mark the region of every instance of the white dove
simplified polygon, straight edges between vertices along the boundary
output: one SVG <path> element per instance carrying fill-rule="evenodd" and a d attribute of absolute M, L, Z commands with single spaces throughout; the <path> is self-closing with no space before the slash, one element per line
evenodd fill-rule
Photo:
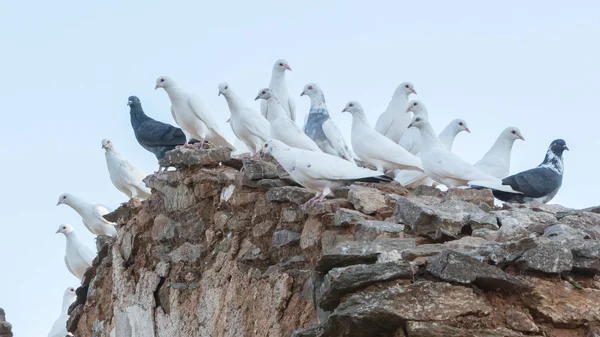
<path fill-rule="evenodd" d="M 331 118 L 326 105 L 324 94 L 318 85 L 314 83 L 308 83 L 304 88 L 300 96 L 307 95 L 310 99 L 311 104 L 309 113 L 304 127 L 304 131 L 319 147 L 324 152 L 342 158 L 356 164 L 349 149 L 339 129 Z"/>
<path fill-rule="evenodd" d="M 82 280 L 86 270 L 91 267 L 95 255 L 88 247 L 84 246 L 78 238 L 73 229 L 70 225 L 64 224 L 60 225 L 56 233 L 61 233 L 65 235 L 66 241 L 66 250 L 64 259 L 67 269 L 76 277 L 81 280 Z"/>
<path fill-rule="evenodd" d="M 465 131 L 470 133 L 470 129 L 469 129 L 467 124 L 465 120 L 459 119 L 455 119 L 448 124 L 442 131 L 438 136 L 443 145 L 450 151 L 452 150 L 453 144 L 456 137 L 460 132 Z"/>
<path fill-rule="evenodd" d="M 505 178 L 509 175 L 511 152 L 514 141 L 518 139 L 525 140 L 518 128 L 514 127 L 509 127 L 503 130 L 489 151 L 477 162 L 473 166 L 499 179 Z"/>
<path fill-rule="evenodd" d="M 394 142 L 398 143 L 400 139 L 413 117 L 412 113 L 407 114 L 406 111 L 408 104 L 408 98 L 411 93 L 417 94 L 412 83 L 408 82 L 403 82 L 397 87 L 387 108 L 379 117 L 375 126 L 375 131 L 386 136 Z"/>
<path fill-rule="evenodd" d="M 130 198 L 147 199 L 151 194 L 151 190 L 145 186 L 143 179 L 147 176 L 144 172 L 132 163 L 126 159 L 119 153 L 115 149 L 113 143 L 107 139 L 102 139 L 102 148 L 105 149 L 105 156 L 110 178 L 114 186 L 120 191 L 125 194 Z"/>
<path fill-rule="evenodd" d="M 229 122 L 235 136 L 239 139 L 256 155 L 264 143 L 269 138 L 270 132 L 270 124 L 259 112 L 248 107 L 244 103 L 233 91 L 227 83 L 222 83 L 218 85 L 219 90 L 219 94 L 224 96 L 228 105 L 231 115 Z"/>
<path fill-rule="evenodd" d="M 108 221 L 102 216 L 110 212 L 106 206 L 100 205 L 93 205 L 79 198 L 67 193 L 63 193 L 58 199 L 57 206 L 63 204 L 70 206 L 73 209 L 82 217 L 82 221 L 86 228 L 94 235 L 107 235 L 113 237 L 118 233 L 115 227 L 116 224 Z"/>
<path fill-rule="evenodd" d="M 417 155 L 420 151 L 420 134 L 418 128 L 408 128 L 401 137 L 398 143 L 401 146 L 411 153 Z M 412 100 L 414 101 L 409 102 L 406 110 L 406 114 L 409 114 L 411 112 L 416 116 L 423 116 L 428 118 L 428 111 L 425 105 L 421 101 L 417 100 Z"/>
<path fill-rule="evenodd" d="M 426 118 L 417 116 L 413 120 L 409 127 L 415 127 L 419 128 L 421 139 L 421 157 L 425 172 L 430 178 L 439 183 L 443 184 L 449 188 L 453 188 L 461 186 L 467 186 L 470 181 L 484 181 L 495 182 L 498 186 L 502 186 L 500 180 L 481 171 L 465 161 L 457 155 L 449 151 L 442 143 L 434 132 L 432 127 Z"/>
<path fill-rule="evenodd" d="M 68 332 L 66 328 L 68 317 L 69 319 L 68 310 L 70 306 L 74 301 L 76 296 L 75 288 L 69 286 L 64 292 L 63 296 L 61 313 L 59 317 L 55 321 L 49 333 L 48 332 L 48 337 L 63 337 L 67 336 Z"/>
<path fill-rule="evenodd" d="M 182 146 L 186 146 L 191 138 L 199 139 L 202 147 L 207 139 L 215 145 L 227 147 L 235 151 L 235 147 L 228 142 L 221 132 L 210 112 L 199 97 L 182 90 L 169 76 L 161 76 L 156 81 L 155 90 L 162 87 L 167 93 L 171 103 L 171 113 L 176 123 L 180 126 L 186 137 L 186 143 Z"/>
<path fill-rule="evenodd" d="M 295 122 L 296 120 L 296 109 L 295 102 L 290 95 L 288 91 L 285 77 L 285 73 L 288 69 L 290 71 L 292 70 L 287 61 L 283 59 L 278 59 L 275 63 L 272 70 L 272 76 L 269 85 L 269 87 L 280 101 L 285 111 L 288 118 Z M 261 103 L 261 114 L 270 121 L 269 111 L 267 101 Z"/>
<path fill-rule="evenodd" d="M 321 152 L 308 151 L 290 147 L 280 141 L 273 139 L 269 139 L 263 146 L 262 152 L 266 154 L 271 154 L 277 161 L 290 175 L 294 180 L 303 186 L 318 193 L 303 206 L 313 205 L 324 200 L 327 195 L 334 189 L 348 184 L 354 181 L 364 181 L 368 182 L 387 181 L 392 181 L 381 172 L 359 167 L 339 157 Z"/>
<path fill-rule="evenodd" d="M 315 142 L 308 137 L 293 121 L 286 116 L 285 111 L 279 100 L 270 89 L 266 88 L 260 90 L 255 100 L 261 99 L 266 101 L 268 105 L 269 113 L 268 115 L 270 124 L 270 139 L 276 139 L 291 147 L 313 151 L 322 152 Z"/>
<path fill-rule="evenodd" d="M 350 101 L 346 105 L 342 112 L 348 112 L 352 114 L 353 118 L 351 132 L 351 140 L 352 146 L 357 156 L 362 160 L 376 167 L 378 171 L 386 172 L 392 170 L 411 170 L 424 172 L 422 167 L 421 160 L 388 138 L 372 129 L 366 117 L 362 107 L 357 101 Z"/>

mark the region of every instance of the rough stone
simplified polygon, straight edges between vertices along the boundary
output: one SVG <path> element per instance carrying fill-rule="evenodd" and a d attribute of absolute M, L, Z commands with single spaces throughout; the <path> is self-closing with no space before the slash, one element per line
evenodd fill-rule
<path fill-rule="evenodd" d="M 517 261 L 521 268 L 530 270 L 534 270 L 549 273 L 560 273 L 570 271 L 573 266 L 573 255 L 569 249 L 557 243 L 544 238 L 539 238 L 535 241 L 537 246 L 534 248 L 526 251 Z"/>
<path fill-rule="evenodd" d="M 250 160 L 243 160 L 243 172 L 246 177 L 251 180 L 274 179 L 279 177 L 279 173 L 276 165 L 272 163 L 264 161 Z"/>
<path fill-rule="evenodd" d="M 447 201 L 450 200 L 459 200 L 471 203 L 477 205 L 486 204 L 493 208 L 494 206 L 494 197 L 492 191 L 488 189 L 466 189 L 454 188 L 448 190 L 443 200 Z"/>
<path fill-rule="evenodd" d="M 572 327 L 581 325 L 590 322 L 595 322 L 600 321 L 600 290 L 586 288 L 584 289 L 578 289 L 571 286 L 567 283 L 557 284 L 546 280 L 538 279 L 529 279 L 533 285 L 531 293 L 524 299 L 525 303 L 532 311 L 554 323 L 563 326 Z"/>
<path fill-rule="evenodd" d="M 312 216 L 307 219 L 304 225 L 301 235 L 300 240 L 300 247 L 304 250 L 308 249 L 315 248 L 320 244 L 321 236 L 323 225 L 319 218 Z"/>
<path fill-rule="evenodd" d="M 357 241 L 371 241 L 377 238 L 384 238 L 382 237 L 390 238 L 397 237 L 401 238 L 404 234 L 404 225 L 400 224 L 396 224 L 391 222 L 368 220 L 362 220 L 357 223 L 355 235 Z"/>
<path fill-rule="evenodd" d="M 12 332 L 12 328 L 11 324 L 6 321 L 5 313 L 3 309 L 1 307 L 0 310 L 0 337 L 11 337 L 13 336 Z"/>
<path fill-rule="evenodd" d="M 411 321 L 407 323 L 408 337 L 524 337 L 525 335 L 515 332 L 505 328 L 489 329 L 466 329 L 449 326 L 439 322 L 419 322 Z"/>
<path fill-rule="evenodd" d="M 336 211 L 335 216 L 334 222 L 335 226 L 346 226 L 356 224 L 361 221 L 369 217 L 362 213 L 358 211 L 353 210 L 349 209 L 341 208 Z"/>
<path fill-rule="evenodd" d="M 302 204 L 314 196 L 314 194 L 306 189 L 301 187 L 289 186 L 279 187 L 272 188 L 268 190 L 266 195 L 267 201 L 272 202 L 289 202 L 297 204 Z"/>
<path fill-rule="evenodd" d="M 173 150 L 166 153 L 165 157 L 160 160 L 159 164 L 163 167 L 174 167 L 181 168 L 197 166 L 216 166 L 221 162 L 229 160 L 232 150 L 225 147 L 210 147 L 207 149 L 200 148 L 199 144 L 194 144 L 187 147 Z"/>
<path fill-rule="evenodd" d="M 355 209 L 365 214 L 371 215 L 374 214 L 379 210 L 386 206 L 384 195 L 378 190 L 374 188 L 370 188 L 357 186 L 352 186 L 348 193 L 348 201 L 354 205 Z"/>
<path fill-rule="evenodd" d="M 372 284 L 387 281 L 398 279 L 412 279 L 413 273 L 411 265 L 407 262 L 399 263 L 389 262 L 391 263 L 380 263 L 368 265 L 357 265 L 340 268 L 335 268 L 329 271 L 325 278 L 320 290 L 320 299 L 319 306 L 323 309 L 327 311 L 333 310 L 339 303 L 342 296 Z"/>
<path fill-rule="evenodd" d="M 472 289 L 448 284 L 423 281 L 407 285 L 400 284 L 379 290 L 359 292 L 344 299 L 329 317 L 325 325 L 324 336 L 374 336 L 381 333 L 383 328 L 388 330 L 391 335 L 403 322 L 409 320 L 430 321 L 449 320 L 460 316 L 473 315 L 488 315 L 492 309 L 485 299 L 476 295 Z"/>
<path fill-rule="evenodd" d="M 299 233 L 288 230 L 280 230 L 273 233 L 272 245 L 279 247 L 290 245 L 298 244 L 300 240 L 301 235 Z"/>
<path fill-rule="evenodd" d="M 475 284 L 482 288 L 494 290 L 496 289 L 509 290 L 520 290 L 526 288 L 526 284 L 517 278 L 508 274 L 496 267 L 481 262 L 471 257 L 450 250 L 446 250 L 430 260 L 427 266 L 427 272 L 436 277 L 444 281 L 466 284 Z"/>
<path fill-rule="evenodd" d="M 507 217 L 502 220 L 502 225 L 498 231 L 498 236 L 496 241 L 503 242 L 518 240 L 522 238 L 529 237 L 530 233 L 525 226 L 520 223 L 517 219 L 511 217 Z"/>
<path fill-rule="evenodd" d="M 302 329 L 297 330 L 292 333 L 291 337 L 321 337 L 323 333 L 323 327 L 320 325 L 315 325 L 310 327 Z"/>
<path fill-rule="evenodd" d="M 539 329 L 533 320 L 526 314 L 513 308 L 509 308 L 506 312 L 506 323 L 513 329 L 517 331 L 526 332 L 538 332 Z"/>

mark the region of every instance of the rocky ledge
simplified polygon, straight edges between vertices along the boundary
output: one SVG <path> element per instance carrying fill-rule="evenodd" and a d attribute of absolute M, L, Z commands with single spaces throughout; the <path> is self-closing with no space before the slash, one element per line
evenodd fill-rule
<path fill-rule="evenodd" d="M 12 332 L 12 328 L 11 324 L 6 321 L 5 313 L 3 309 L 1 307 L 0 310 L 0 337 L 11 337 L 13 336 Z"/>
<path fill-rule="evenodd" d="M 120 225 L 116 239 L 98 238 L 99 255 L 85 277 L 77 299 L 70 310 L 69 330 L 76 336 L 190 336 L 304 336 L 452 337 L 457 336 L 600 336 L 600 277 L 600 215 L 597 208 L 574 210 L 555 205 L 537 205 L 496 208 L 490 190 L 451 190 L 444 194 L 431 188 L 421 188 L 411 195 L 398 184 L 357 184 L 335 191 L 335 197 L 303 212 L 301 204 L 314 195 L 290 181 L 273 162 L 231 158 L 223 149 L 203 150 L 193 148 L 171 151 L 162 164 L 178 169 L 146 177 L 146 184 L 153 189 L 152 197 L 142 203 L 134 199 L 106 217 Z"/>

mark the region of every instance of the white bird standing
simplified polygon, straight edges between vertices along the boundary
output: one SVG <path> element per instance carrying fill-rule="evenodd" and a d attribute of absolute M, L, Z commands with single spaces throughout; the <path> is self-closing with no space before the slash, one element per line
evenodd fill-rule
<path fill-rule="evenodd" d="M 156 80 L 155 90 L 162 87 L 167 93 L 171 103 L 171 113 L 176 123 L 180 126 L 186 137 L 186 143 L 182 146 L 187 146 L 191 138 L 199 139 L 202 147 L 206 139 L 215 145 L 222 146 L 235 150 L 235 147 L 228 142 L 221 132 L 210 112 L 205 106 L 203 102 L 198 96 L 189 93 L 180 88 L 170 77 L 162 76 Z"/>
<path fill-rule="evenodd" d="M 145 186 L 143 179 L 147 176 L 144 172 L 132 163 L 126 159 L 119 153 L 115 149 L 113 143 L 107 139 L 102 139 L 102 148 L 105 149 L 105 156 L 110 178 L 114 186 L 120 191 L 125 194 L 130 198 L 147 199 L 151 194 L 151 190 Z"/>
<path fill-rule="evenodd" d="M 435 182 L 424 173 L 413 171 L 398 171 L 394 179 L 405 187 L 411 189 L 417 188 L 419 186 L 423 185 L 430 186 Z M 461 132 L 464 131 L 470 132 L 466 122 L 461 119 L 455 119 L 449 123 L 447 127 L 440 133 L 438 137 L 444 146 L 450 151 L 451 151 L 456 135 Z M 411 127 L 408 131 L 415 129 Z M 418 155 L 420 158 L 420 153 Z"/>
<path fill-rule="evenodd" d="M 67 269 L 76 277 L 81 281 L 87 269 L 92 266 L 93 259 L 95 258 L 95 254 L 87 247 L 81 243 L 71 226 L 66 224 L 60 225 L 56 233 L 61 233 L 65 235 L 66 241 L 66 250 L 64 259 Z"/>
<path fill-rule="evenodd" d="M 412 83 L 408 82 L 403 82 L 397 87 L 387 108 L 379 117 L 375 126 L 375 131 L 376 131 L 392 140 L 393 142 L 398 143 L 400 139 L 413 117 L 412 113 L 407 114 L 406 110 L 408 106 L 408 98 L 411 93 L 417 94 Z"/>
<path fill-rule="evenodd" d="M 477 162 L 473 166 L 499 179 L 505 178 L 509 175 L 510 167 L 511 150 L 515 140 L 520 139 L 524 141 L 525 140 L 518 128 L 514 127 L 509 127 L 503 130 L 489 151 Z"/>
<path fill-rule="evenodd" d="M 465 120 L 459 119 L 455 119 L 448 124 L 442 131 L 438 136 L 443 145 L 450 151 L 452 150 L 454 140 L 459 133 L 463 131 L 470 133 L 470 129 L 469 129 L 467 124 Z"/>
<path fill-rule="evenodd" d="M 68 310 L 70 306 L 74 301 L 76 296 L 75 288 L 69 286 L 64 292 L 63 296 L 61 313 L 59 317 L 55 321 L 49 333 L 48 332 L 48 337 L 63 337 L 67 336 L 68 332 L 66 328 L 68 317 L 69 319 Z"/>
<path fill-rule="evenodd" d="M 416 128 L 408 128 L 401 137 L 398 144 L 411 153 L 415 155 L 420 152 L 420 131 Z M 425 105 L 421 101 L 417 100 L 412 100 L 414 101 L 409 102 L 406 110 L 406 114 L 409 114 L 411 112 L 416 116 L 423 116 L 428 119 L 428 111 Z"/>
<path fill-rule="evenodd" d="M 301 96 L 307 95 L 310 99 L 311 105 L 304 128 L 304 132 L 316 143 L 323 152 L 336 156 L 349 161 L 355 165 L 355 162 L 349 149 L 339 129 L 331 118 L 326 105 L 324 94 L 318 85 L 314 83 L 310 83 L 304 86 Z"/>
<path fill-rule="evenodd" d="M 288 91 L 285 77 L 285 73 L 288 69 L 290 71 L 292 70 L 287 61 L 283 59 L 278 59 L 275 63 L 272 70 L 272 76 L 269 85 L 269 87 L 280 101 L 285 111 L 288 118 L 295 122 L 296 120 L 296 108 L 295 103 Z M 261 102 L 261 113 L 267 120 L 271 121 L 270 113 L 267 102 Z"/>
<path fill-rule="evenodd" d="M 318 193 L 304 205 L 306 206 L 323 201 L 328 194 L 334 189 L 348 184 L 354 181 L 364 181 L 368 182 L 387 181 L 391 181 L 391 179 L 385 176 L 381 172 L 359 167 L 339 157 L 325 153 L 303 150 L 290 147 L 283 143 L 274 139 L 270 139 L 263 146 L 263 153 L 272 155 L 277 161 L 290 175 L 293 179 L 303 186 Z"/>
<path fill-rule="evenodd" d="M 259 112 L 246 106 L 239 96 L 235 94 L 227 83 L 222 83 L 218 85 L 219 91 L 219 95 L 223 95 L 228 105 L 231 115 L 229 122 L 236 137 L 242 141 L 252 152 L 255 156 L 260 149 L 261 150 L 263 143 L 269 139 L 270 131 L 270 124 Z"/>
<path fill-rule="evenodd" d="M 350 101 L 346 105 L 342 112 L 347 112 L 351 113 L 353 118 L 351 130 L 351 140 L 352 146 L 357 156 L 362 160 L 376 167 L 378 171 L 386 172 L 392 170 L 411 170 L 424 172 L 422 167 L 421 160 L 407 151 L 403 148 L 381 134 L 372 129 L 366 117 L 362 107 L 357 101 Z"/>
<path fill-rule="evenodd" d="M 312 140 L 290 119 L 286 115 L 282 105 L 274 93 L 269 88 L 265 88 L 260 90 L 255 100 L 262 99 L 266 101 L 268 105 L 268 119 L 270 123 L 270 138 L 278 140 L 291 147 L 313 151 L 322 152 L 315 142 Z"/>
<path fill-rule="evenodd" d="M 110 212 L 108 208 L 102 205 L 93 205 L 79 198 L 67 193 L 60 195 L 56 206 L 63 204 L 70 206 L 74 210 L 82 217 L 82 221 L 85 227 L 94 235 L 107 235 L 112 237 L 116 236 L 117 232 L 115 225 L 115 223 L 110 222 L 102 216 Z"/>
<path fill-rule="evenodd" d="M 415 117 L 409 127 L 415 127 L 419 128 L 421 137 L 421 157 L 425 172 L 430 178 L 439 183 L 443 184 L 449 188 L 453 188 L 461 186 L 466 186 L 471 181 L 484 181 L 495 182 L 501 187 L 501 181 L 496 178 L 485 173 L 474 167 L 455 154 L 449 151 L 442 143 L 434 132 L 432 126 L 425 117 Z"/>

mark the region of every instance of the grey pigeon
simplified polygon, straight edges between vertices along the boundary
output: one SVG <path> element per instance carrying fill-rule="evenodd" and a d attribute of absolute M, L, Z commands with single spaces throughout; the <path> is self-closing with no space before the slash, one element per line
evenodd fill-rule
<path fill-rule="evenodd" d="M 539 203 L 547 203 L 556 195 L 562 185 L 563 171 L 564 168 L 562 155 L 565 150 L 569 150 L 565 141 L 561 139 L 557 139 L 552 142 L 548 149 L 543 162 L 535 168 L 507 177 L 502 180 L 502 185 L 508 185 L 521 194 L 499 191 L 492 188 L 493 193 L 496 198 L 505 202 L 528 203 L 534 202 Z"/>
<path fill-rule="evenodd" d="M 137 141 L 142 147 L 155 155 L 158 160 L 162 159 L 168 151 L 172 150 L 179 146 L 183 145 L 186 141 L 186 137 L 182 130 L 169 124 L 157 121 L 146 115 L 143 110 L 139 98 L 135 96 L 129 96 L 128 103 L 130 110 L 131 124 Z M 194 144 L 194 141 L 189 142 Z"/>
<path fill-rule="evenodd" d="M 343 138 L 339 129 L 330 117 L 325 101 L 324 95 L 321 89 L 315 83 L 310 83 L 305 86 L 303 91 L 300 96 L 308 95 L 311 102 L 310 109 L 304 127 L 304 131 L 318 146 L 324 152 L 336 156 L 356 164 L 346 143 Z"/>

